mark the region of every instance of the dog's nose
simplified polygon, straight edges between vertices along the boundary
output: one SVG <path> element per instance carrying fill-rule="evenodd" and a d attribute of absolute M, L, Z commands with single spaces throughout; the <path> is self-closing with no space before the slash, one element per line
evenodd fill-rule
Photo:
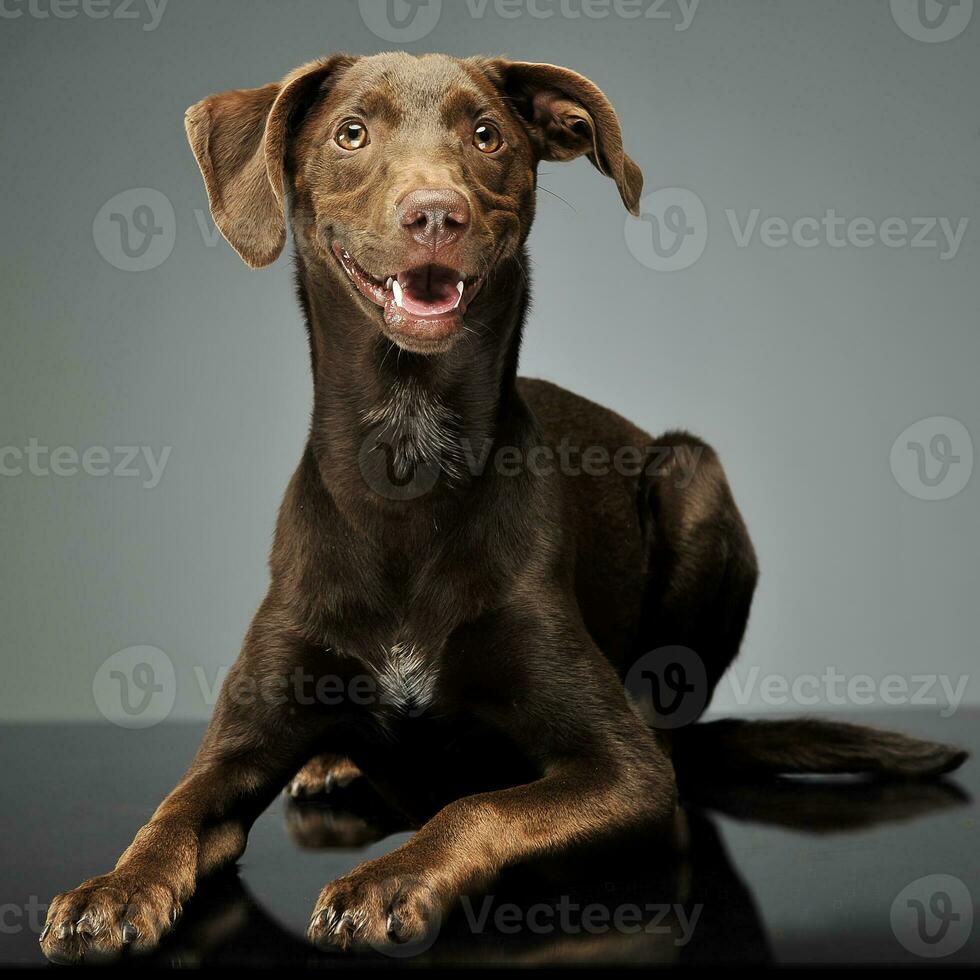
<path fill-rule="evenodd" d="M 470 211 L 465 196 L 450 188 L 424 188 L 412 191 L 402 198 L 397 208 L 398 221 L 416 242 L 435 251 L 452 244 L 464 235 L 470 225 Z"/>

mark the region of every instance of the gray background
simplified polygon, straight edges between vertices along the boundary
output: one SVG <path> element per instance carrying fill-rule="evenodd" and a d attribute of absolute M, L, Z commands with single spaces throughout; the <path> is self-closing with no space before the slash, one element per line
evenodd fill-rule
<path fill-rule="evenodd" d="M 390 45 L 367 29 L 356 2 L 169 0 L 154 30 L 144 0 L 132 4 L 139 19 L 30 16 L 26 0 L 4 0 L 21 17 L 0 17 L 2 285 L 0 447 L 125 446 L 173 447 L 158 487 L 125 476 L 0 475 L 1 718 L 6 719 L 100 719 L 93 683 L 107 656 L 134 645 L 158 646 L 176 666 L 175 717 L 205 717 L 216 670 L 231 663 L 266 584 L 265 562 L 277 505 L 304 441 L 310 404 L 306 343 L 285 257 L 265 272 L 251 272 L 212 230 L 202 183 L 182 133 L 183 110 L 210 92 L 272 81 L 308 58 L 339 49 L 496 53 L 569 65 L 595 79 L 620 112 L 628 149 L 646 173 L 647 189 L 687 187 L 705 204 L 708 240 L 700 259 L 683 270 L 653 271 L 631 254 L 616 190 L 584 162 L 543 166 L 542 192 L 532 243 L 536 295 L 521 368 L 608 404 L 654 432 L 680 425 L 703 435 L 720 451 L 764 570 L 738 672 L 743 683 L 775 673 L 789 680 L 836 667 L 844 676 L 972 675 L 980 617 L 978 479 L 947 501 L 923 501 L 904 490 L 888 465 L 892 443 L 912 422 L 942 415 L 980 433 L 980 235 L 979 12 L 958 38 L 930 44 L 902 33 L 885 0 L 702 0 L 684 31 L 675 0 L 662 7 L 673 19 L 627 19 L 613 3 L 539 0 L 510 20 L 512 6 L 446 0 L 434 30 L 417 42 Z M 835 211 L 844 217 L 970 219 L 957 255 L 943 262 L 936 248 L 831 246 L 737 246 L 725 211 L 787 219 Z M 131 188 L 155 188 L 174 206 L 173 253 L 151 270 L 123 272 L 100 254 L 92 224 L 105 202 Z M 724 684 L 715 705 L 726 711 L 801 707 L 754 695 L 746 702 Z M 971 676 L 966 700 L 980 695 Z"/>

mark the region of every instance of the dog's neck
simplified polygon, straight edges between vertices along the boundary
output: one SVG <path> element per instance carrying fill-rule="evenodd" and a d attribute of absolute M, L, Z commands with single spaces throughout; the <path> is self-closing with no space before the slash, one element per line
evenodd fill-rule
<path fill-rule="evenodd" d="M 501 435 L 513 402 L 522 323 L 527 301 L 527 283 L 521 268 L 523 255 L 507 263 L 485 287 L 467 318 L 466 333 L 450 352 L 428 356 L 403 351 L 379 332 L 373 310 L 368 310 L 338 269 L 308 261 L 299 253 L 296 262 L 298 292 L 309 329 L 314 391 L 311 445 L 325 482 L 331 490 L 338 474 L 358 473 L 364 454 L 380 441 L 390 449 L 392 466 L 398 476 L 421 467 L 440 470 L 442 487 L 462 486 L 471 474 L 473 459 L 482 458 Z"/>

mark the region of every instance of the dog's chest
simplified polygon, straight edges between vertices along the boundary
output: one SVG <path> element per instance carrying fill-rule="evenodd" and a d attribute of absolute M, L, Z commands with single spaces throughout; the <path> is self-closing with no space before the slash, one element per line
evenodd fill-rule
<path fill-rule="evenodd" d="M 437 660 L 419 644 L 408 642 L 398 642 L 391 646 L 381 664 L 377 679 L 382 702 L 398 713 L 404 714 L 419 713 L 431 706 L 435 698 L 439 672 Z"/>
<path fill-rule="evenodd" d="M 427 648 L 419 643 L 407 640 L 398 640 L 388 647 L 373 665 L 375 694 L 373 713 L 382 726 L 389 729 L 398 722 L 421 718 L 437 705 L 440 670 L 438 652 Z"/>

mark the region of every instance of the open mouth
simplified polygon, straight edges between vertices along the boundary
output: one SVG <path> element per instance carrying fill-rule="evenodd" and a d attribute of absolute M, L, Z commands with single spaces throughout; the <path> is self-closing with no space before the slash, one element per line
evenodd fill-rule
<path fill-rule="evenodd" d="M 333 251 L 350 280 L 366 298 L 383 309 L 385 325 L 402 341 L 421 347 L 444 340 L 461 327 L 463 315 L 483 284 L 484 275 L 466 277 L 455 269 L 434 263 L 427 263 L 382 277 L 373 276 L 361 267 L 345 248 L 334 242 Z"/>

